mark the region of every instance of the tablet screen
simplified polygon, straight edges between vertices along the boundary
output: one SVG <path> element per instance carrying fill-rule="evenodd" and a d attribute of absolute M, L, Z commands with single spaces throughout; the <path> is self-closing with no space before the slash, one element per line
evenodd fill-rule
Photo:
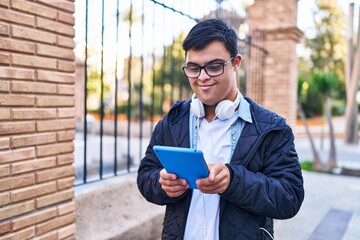
<path fill-rule="evenodd" d="M 158 158 L 168 173 L 172 173 L 176 175 L 180 178 L 186 179 L 189 184 L 189 187 L 196 189 L 196 180 L 202 178 L 208 177 L 209 173 L 206 163 L 204 159 L 202 151 L 190 148 L 185 148 L 165 146 L 161 146 L 155 145 L 153 149 Z"/>

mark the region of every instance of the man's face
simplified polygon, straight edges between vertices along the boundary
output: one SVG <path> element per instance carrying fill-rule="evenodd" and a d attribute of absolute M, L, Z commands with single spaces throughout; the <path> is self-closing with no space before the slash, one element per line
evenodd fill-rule
<path fill-rule="evenodd" d="M 192 89 L 196 95 L 203 103 L 207 107 L 214 107 L 221 101 L 225 99 L 231 100 L 235 99 L 237 90 L 236 81 L 236 71 L 240 64 L 241 56 L 237 55 L 233 60 L 234 64 L 231 62 L 227 63 L 224 68 L 224 73 L 215 77 L 211 77 L 202 69 L 199 77 L 195 78 L 188 78 Z M 203 49 L 199 50 L 188 50 L 186 58 L 186 65 L 194 65 L 203 66 L 212 63 L 225 63 L 231 58 L 230 54 L 220 41 L 213 41 Z"/>

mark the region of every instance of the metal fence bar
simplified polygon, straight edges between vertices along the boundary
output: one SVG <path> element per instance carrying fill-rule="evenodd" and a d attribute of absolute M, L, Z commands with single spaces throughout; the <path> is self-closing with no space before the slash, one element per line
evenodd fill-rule
<path fill-rule="evenodd" d="M 141 69 L 140 78 L 139 97 L 139 123 L 140 127 L 139 131 L 139 140 L 140 138 L 139 145 L 139 156 L 143 155 L 142 154 L 142 149 L 143 129 L 143 116 L 144 112 L 143 105 L 143 94 L 144 74 L 144 38 L 145 40 L 144 31 L 145 20 L 144 18 L 145 14 L 144 5 L 144 0 L 142 0 L 142 14 L 141 21 L 142 25 L 141 30 Z"/>
<path fill-rule="evenodd" d="M 129 35 L 128 33 L 129 41 L 129 50 L 128 71 L 128 98 L 127 117 L 127 121 L 128 125 L 127 132 L 127 171 L 130 172 L 131 160 L 130 156 L 131 142 L 130 135 L 131 137 L 131 113 L 132 101 L 131 103 L 132 93 L 131 89 L 132 83 L 132 56 L 133 52 L 132 45 L 132 24 L 133 18 L 132 20 L 133 8 L 133 1 L 131 0 L 130 2 L 129 23 Z"/>
<path fill-rule="evenodd" d="M 84 132 L 83 136 L 84 144 L 84 151 L 83 172 L 83 182 L 86 183 L 87 181 L 87 113 L 87 91 L 88 93 L 87 87 L 88 71 L 87 67 L 88 61 L 88 47 L 87 49 L 88 43 L 88 0 L 86 0 L 85 15 L 85 53 L 84 66 L 85 64 L 84 71 L 84 77 L 85 75 L 84 82 Z"/>
<path fill-rule="evenodd" d="M 117 142 L 118 136 L 118 100 L 117 102 L 118 96 L 119 83 L 118 74 L 118 60 L 119 34 L 119 16 L 120 18 L 119 11 L 119 0 L 117 0 L 116 5 L 116 42 L 115 47 L 116 45 L 115 64 L 115 88 L 114 115 L 114 165 L 113 172 L 115 176 L 117 175 L 118 167 L 117 148 L 118 150 L 117 146 L 118 140 Z"/>
<path fill-rule="evenodd" d="M 104 13 L 105 5 L 105 0 L 102 0 L 101 16 L 102 20 L 101 31 L 101 62 L 100 79 L 101 83 L 100 100 L 100 148 L 99 169 L 99 178 L 102 179 L 103 177 L 103 139 L 104 131 L 103 133 L 104 117 L 104 25 L 105 11 Z"/>

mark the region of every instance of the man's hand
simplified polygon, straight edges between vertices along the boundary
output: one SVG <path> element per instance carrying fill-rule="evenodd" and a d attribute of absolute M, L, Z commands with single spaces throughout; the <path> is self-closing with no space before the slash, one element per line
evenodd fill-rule
<path fill-rule="evenodd" d="M 166 193 L 169 197 L 177 197 L 183 194 L 189 186 L 189 185 L 185 179 L 181 179 L 176 176 L 175 174 L 171 174 L 167 173 L 165 169 L 160 170 L 160 176 L 159 183 L 161 184 L 162 188 Z"/>
<path fill-rule="evenodd" d="M 209 194 L 220 193 L 220 194 L 226 191 L 230 183 L 230 172 L 228 168 L 227 168 L 225 164 L 218 163 L 214 164 L 208 164 L 209 170 L 210 172 L 208 178 L 198 179 L 196 183 L 200 191 L 203 193 Z"/>

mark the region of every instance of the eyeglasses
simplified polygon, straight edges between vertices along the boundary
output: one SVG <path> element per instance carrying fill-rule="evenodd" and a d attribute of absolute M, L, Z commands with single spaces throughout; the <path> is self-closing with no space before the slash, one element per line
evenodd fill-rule
<path fill-rule="evenodd" d="M 220 75 L 224 73 L 224 69 L 227 63 L 229 63 L 233 58 L 232 56 L 229 60 L 223 63 L 212 63 L 202 66 L 190 64 L 191 65 L 184 65 L 182 68 L 182 69 L 187 77 L 192 78 L 196 78 L 200 76 L 202 68 L 203 69 L 204 69 L 207 75 L 211 77 L 215 77 Z"/>

